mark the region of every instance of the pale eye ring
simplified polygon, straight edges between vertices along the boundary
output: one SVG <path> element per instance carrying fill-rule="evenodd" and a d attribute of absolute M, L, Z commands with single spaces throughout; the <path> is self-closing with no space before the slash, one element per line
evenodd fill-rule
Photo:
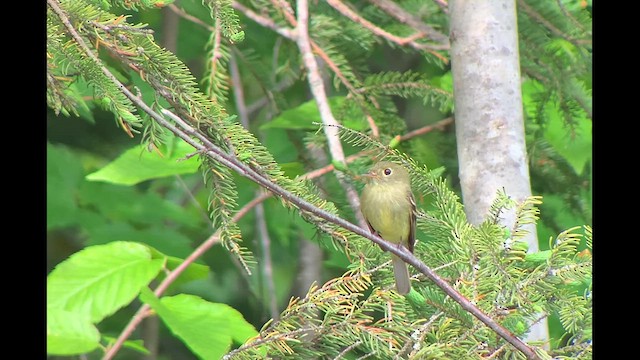
<path fill-rule="evenodd" d="M 388 176 L 389 175 L 391 175 L 392 171 L 390 168 L 386 168 L 384 171 L 384 174 Z"/>

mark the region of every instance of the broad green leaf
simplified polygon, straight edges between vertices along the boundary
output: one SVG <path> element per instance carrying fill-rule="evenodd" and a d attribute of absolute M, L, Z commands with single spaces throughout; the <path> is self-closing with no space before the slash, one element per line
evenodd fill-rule
<path fill-rule="evenodd" d="M 169 329 L 185 343 L 199 358 L 208 360 L 219 359 L 228 351 L 232 342 L 242 343 L 258 334 L 254 327 L 245 320 L 240 312 L 225 304 L 208 302 L 197 296 L 182 294 L 174 296 L 164 297 L 160 300 L 146 287 L 140 295 L 141 300 L 151 306 L 157 313 Z"/>
<path fill-rule="evenodd" d="M 83 171 L 82 165 L 79 158 L 70 150 L 62 146 L 47 144 L 47 229 L 72 225 L 76 223 L 78 210 L 76 201 L 77 195 L 76 195 L 78 184 L 82 181 Z"/>
<path fill-rule="evenodd" d="M 156 277 L 163 265 L 163 259 L 152 259 L 150 249 L 141 244 L 131 242 L 117 241 L 108 244 L 88 247 L 72 255 L 68 259 L 57 265 L 47 278 L 47 307 L 54 309 L 63 309 L 80 315 L 87 316 L 93 323 L 97 323 L 132 301 L 138 294 L 140 290 Z"/>
<path fill-rule="evenodd" d="M 108 182 L 113 184 L 134 185 L 147 180 L 169 176 L 183 174 L 190 174 L 198 171 L 199 163 L 197 157 L 191 157 L 186 160 L 186 156 L 195 152 L 193 148 L 180 139 L 172 151 L 163 151 L 162 156 L 157 151 L 148 151 L 145 145 L 140 145 L 126 151 L 113 161 L 101 169 L 86 176 L 86 180 Z"/>
<path fill-rule="evenodd" d="M 100 336 L 99 332 L 87 316 L 57 308 L 47 308 L 47 354 L 52 355 L 70 355 L 86 353 L 92 351 L 98 347 Z"/>

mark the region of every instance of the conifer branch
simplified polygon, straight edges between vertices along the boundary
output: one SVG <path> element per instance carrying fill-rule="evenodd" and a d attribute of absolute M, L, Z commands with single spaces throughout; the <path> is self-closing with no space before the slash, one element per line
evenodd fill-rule
<path fill-rule="evenodd" d="M 241 12 L 246 16 L 257 23 L 263 26 L 272 30 L 282 36 L 290 40 L 294 41 L 295 39 L 294 30 L 287 28 L 283 28 L 279 26 L 271 19 L 264 16 L 261 16 L 237 1 L 232 1 L 231 6 L 235 9 Z"/>
<path fill-rule="evenodd" d="M 558 28 L 540 14 L 532 7 L 523 0 L 518 0 L 518 7 L 522 9 L 522 11 L 533 18 L 539 23 L 545 26 L 550 32 L 559 37 L 575 45 L 576 46 L 591 45 L 591 40 L 587 39 L 577 39 L 570 36 Z"/>
<path fill-rule="evenodd" d="M 323 124 L 328 125 L 338 125 L 329 105 L 324 87 L 324 83 L 311 49 L 308 31 L 308 5 L 306 0 L 297 0 L 297 10 L 296 41 L 302 56 L 304 64 L 307 70 L 310 89 L 317 104 Z M 324 130 L 329 146 L 332 162 L 337 162 L 343 165 L 346 165 L 344 153 L 339 135 L 339 130 L 331 126 L 325 126 Z M 358 195 L 354 186 L 345 180 L 343 173 L 337 171 L 336 176 L 339 182 L 344 189 L 348 200 L 358 220 L 360 226 L 364 227 L 366 223 L 360 211 L 360 203 Z"/>
<path fill-rule="evenodd" d="M 345 75 L 336 64 L 329 56 L 316 42 L 309 38 L 308 41 L 314 53 L 318 55 L 340 80 L 347 90 L 355 95 L 357 95 L 356 87 L 349 81 Z M 297 29 L 298 27 L 298 22 L 296 18 L 293 14 L 293 11 L 286 1 L 278 0 L 271 0 L 272 3 L 279 9 L 290 24 L 292 26 Z M 377 126 L 362 100 L 356 96 L 356 98 L 366 116 L 373 134 L 377 136 L 379 132 L 378 131 Z M 379 108 L 378 102 L 372 97 L 367 99 L 372 102 L 375 107 Z M 295 36 L 290 40 L 297 41 L 299 35 L 297 31 L 294 31 Z M 307 31 L 307 37 L 309 36 Z"/>
<path fill-rule="evenodd" d="M 167 9 L 169 9 L 179 16 L 200 26 L 201 26 L 211 32 L 215 31 L 215 28 L 207 23 L 192 15 L 185 12 L 185 11 L 174 4 L 170 4 L 166 6 L 169 8 Z"/>
<path fill-rule="evenodd" d="M 449 14 L 448 7 L 448 2 L 445 0 L 434 0 L 434 1 L 442 10 L 445 14 Z"/>
<path fill-rule="evenodd" d="M 210 55 L 207 60 L 207 68 L 209 69 L 206 83 L 208 83 L 207 92 L 211 100 L 218 103 L 222 103 L 224 99 L 218 96 L 218 89 L 226 89 L 224 72 L 222 71 L 221 60 L 225 57 L 221 50 L 222 42 L 221 25 L 219 21 L 216 21 L 214 28 L 211 34 L 212 38 L 211 40 L 212 48 Z"/>
<path fill-rule="evenodd" d="M 202 136 L 185 122 L 174 116 L 170 117 L 175 121 L 179 119 L 178 123 L 181 129 L 174 126 L 156 114 L 150 114 L 155 120 L 198 150 L 207 155 L 215 158 L 241 175 L 249 178 L 291 203 L 296 205 L 300 210 L 312 213 L 316 216 L 370 240 L 377 244 L 384 250 L 393 253 L 425 275 L 465 310 L 470 313 L 519 350 L 529 359 L 539 359 L 535 351 L 483 312 L 440 277 L 404 247 L 398 247 L 385 241 L 378 236 L 367 231 L 363 228 L 359 227 L 309 203 L 305 200 L 292 194 L 278 185 L 270 182 L 254 170 L 242 163 L 237 162 Z M 192 140 L 191 135 L 204 142 L 204 145 Z M 170 115 L 169 111 L 163 109 L 163 114 Z"/>
<path fill-rule="evenodd" d="M 333 360 L 338 360 L 342 358 L 350 351 L 362 344 L 362 342 L 360 339 L 352 344 L 344 348 Z"/>
<path fill-rule="evenodd" d="M 401 46 L 409 46 L 419 51 L 429 50 L 438 56 L 443 59 L 441 55 L 432 51 L 435 50 L 446 50 L 450 47 L 447 45 L 437 45 L 421 43 L 415 41 L 428 35 L 426 31 L 419 31 L 407 37 L 400 37 L 392 34 L 382 29 L 365 19 L 339 0 L 327 0 L 327 3 L 344 16 L 368 29 L 376 35 Z M 448 40 L 443 34 L 443 39 Z"/>
<path fill-rule="evenodd" d="M 448 36 L 436 30 L 422 21 L 416 16 L 408 12 L 396 3 L 389 0 L 368 0 L 391 16 L 395 18 L 399 21 L 410 26 L 430 39 L 439 44 L 438 46 L 430 48 L 434 50 L 448 50 L 450 47 Z"/>
<path fill-rule="evenodd" d="M 233 1 L 231 5 L 234 9 L 238 10 L 257 23 L 276 32 L 286 38 L 297 43 L 298 34 L 296 30 L 288 29 L 280 27 L 270 18 L 258 14 L 237 1 Z M 324 50 L 314 41 L 309 38 L 309 42 L 314 53 L 321 58 L 324 62 L 340 80 L 343 85 L 353 94 L 357 94 L 356 88 L 347 78 L 340 69 Z M 281 11 L 282 14 L 294 29 L 297 27 L 297 21 L 289 4 L 283 1 L 277 0 L 271 0 L 272 4 Z M 379 134 L 378 128 L 373 118 L 369 113 L 362 101 L 357 98 L 365 115 L 374 136 L 377 138 Z M 375 98 L 369 98 L 368 100 L 378 108 L 379 105 Z"/>

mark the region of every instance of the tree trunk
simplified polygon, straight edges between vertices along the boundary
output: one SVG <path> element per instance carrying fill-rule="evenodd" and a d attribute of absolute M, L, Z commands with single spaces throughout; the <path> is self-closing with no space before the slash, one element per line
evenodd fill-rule
<path fill-rule="evenodd" d="M 527 160 L 523 118 L 516 10 L 515 0 L 451 0 L 449 4 L 450 16 L 451 57 L 454 91 L 456 132 L 462 194 L 466 214 L 470 223 L 479 224 L 484 221 L 498 189 L 504 188 L 512 200 L 521 201 L 531 195 L 530 181 Z M 546 319 L 532 327 L 527 340 L 549 341 Z M 538 247 L 535 225 L 527 227 L 529 251 L 537 251 Z M 515 210 L 502 214 L 501 224 L 511 229 L 515 221 Z"/>

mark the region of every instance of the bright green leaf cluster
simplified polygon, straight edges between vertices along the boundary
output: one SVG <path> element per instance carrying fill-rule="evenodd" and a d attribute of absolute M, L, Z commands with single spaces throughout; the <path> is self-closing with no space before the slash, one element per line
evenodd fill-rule
<path fill-rule="evenodd" d="M 51 355 L 71 355 L 91 352 L 99 346 L 100 334 L 96 325 L 140 295 L 142 301 L 150 305 L 173 332 L 177 334 L 193 352 L 205 359 L 217 359 L 227 352 L 232 342 L 241 343 L 257 335 L 256 330 L 244 319 L 240 313 L 227 305 L 211 303 L 191 295 L 180 295 L 158 299 L 148 288 L 151 281 L 158 276 L 162 268 L 173 269 L 179 260 L 164 255 L 156 250 L 138 243 L 122 241 L 115 241 L 107 244 L 87 247 L 56 266 L 47 279 L 47 352 Z M 209 269 L 192 263 L 184 274 L 192 279 L 205 277 Z"/>

